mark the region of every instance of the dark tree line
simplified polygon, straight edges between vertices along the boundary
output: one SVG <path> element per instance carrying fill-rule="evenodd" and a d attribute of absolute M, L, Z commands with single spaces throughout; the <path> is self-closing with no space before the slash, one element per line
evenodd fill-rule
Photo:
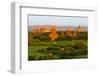
<path fill-rule="evenodd" d="M 76 32 L 74 33 L 74 31 L 71 32 L 71 34 L 67 34 L 67 32 L 66 31 L 64 32 L 63 31 L 57 31 L 57 35 L 59 36 L 55 39 L 55 41 L 59 41 L 60 40 L 60 41 L 63 41 L 63 40 L 87 40 L 88 39 L 88 33 L 87 32 Z M 32 44 L 32 42 L 38 42 L 38 41 L 51 41 L 51 39 L 50 38 L 49 35 L 50 35 L 50 32 L 45 32 L 45 33 L 32 33 L 32 32 L 30 32 L 28 33 L 28 42 L 30 46 Z M 72 34 L 72 35 L 71 35 Z"/>

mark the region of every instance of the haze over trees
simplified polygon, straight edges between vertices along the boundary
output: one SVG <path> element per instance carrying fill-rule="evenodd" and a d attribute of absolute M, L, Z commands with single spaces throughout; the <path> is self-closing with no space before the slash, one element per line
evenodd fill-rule
<path fill-rule="evenodd" d="M 87 48 L 88 48 L 87 45 L 88 33 L 83 26 L 79 25 L 78 25 L 74 30 L 70 24 L 67 28 L 64 28 L 67 30 L 58 30 L 57 25 L 52 25 L 48 28 L 43 26 L 34 28 L 32 28 L 32 30 L 28 32 L 28 51 L 29 49 L 28 54 L 28 60 L 41 60 L 56 59 L 67 59 L 82 58 L 87 58 L 88 51 Z"/>

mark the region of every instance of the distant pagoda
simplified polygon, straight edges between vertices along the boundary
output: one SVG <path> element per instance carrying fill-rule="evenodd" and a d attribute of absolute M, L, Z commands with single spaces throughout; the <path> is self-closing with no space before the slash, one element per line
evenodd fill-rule
<path fill-rule="evenodd" d="M 83 27 L 79 25 L 76 29 L 77 32 L 84 32 L 84 28 Z"/>

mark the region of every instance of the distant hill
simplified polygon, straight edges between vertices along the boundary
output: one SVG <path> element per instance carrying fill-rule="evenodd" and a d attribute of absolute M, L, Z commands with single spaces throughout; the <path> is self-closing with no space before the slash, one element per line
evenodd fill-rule
<path fill-rule="evenodd" d="M 28 26 L 28 31 L 32 31 L 32 28 L 36 29 L 35 28 L 45 27 L 49 29 L 51 28 L 51 25 L 36 25 L 32 26 Z M 57 31 L 63 31 L 67 30 L 67 27 L 69 26 L 56 26 Z M 80 26 L 83 27 L 85 31 L 88 31 L 88 26 Z M 74 31 L 77 27 L 78 26 L 71 26 Z"/>

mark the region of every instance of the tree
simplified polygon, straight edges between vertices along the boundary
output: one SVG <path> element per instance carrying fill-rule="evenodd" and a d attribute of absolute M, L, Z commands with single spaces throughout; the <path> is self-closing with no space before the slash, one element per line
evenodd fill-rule
<path fill-rule="evenodd" d="M 49 38 L 50 36 L 51 41 L 55 41 L 55 38 L 56 40 L 58 36 L 56 31 L 56 27 L 54 26 L 51 27 Z"/>
<path fill-rule="evenodd" d="M 32 33 L 30 32 L 28 32 L 28 45 L 32 45 L 33 41 L 32 37 L 33 37 Z"/>

